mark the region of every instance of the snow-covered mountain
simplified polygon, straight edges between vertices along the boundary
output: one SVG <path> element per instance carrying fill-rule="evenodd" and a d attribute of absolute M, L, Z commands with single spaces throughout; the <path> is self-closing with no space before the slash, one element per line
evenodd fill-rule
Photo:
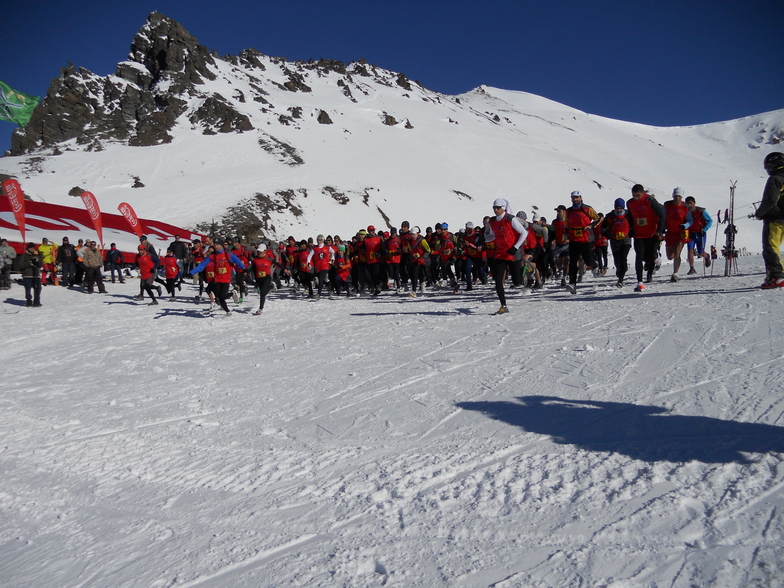
<path fill-rule="evenodd" d="M 405 219 L 423 226 L 445 221 L 455 226 L 481 221 L 494 197 L 506 196 L 518 210 L 538 209 L 546 216 L 576 188 L 597 210 L 609 210 L 615 197 L 627 198 L 632 184 L 640 182 L 663 201 L 680 185 L 712 214 L 727 207 L 730 181 L 737 180 L 738 245 L 758 250 L 759 226 L 746 219 L 766 180 L 761 159 L 784 139 L 784 110 L 695 127 L 657 128 L 594 116 L 534 95 L 483 86 L 456 97 L 430 91 L 400 73 L 384 70 L 361 61 L 349 64 L 333 61 L 290 62 L 249 49 L 236 56 L 220 57 L 203 47 L 175 21 L 154 12 L 133 40 L 128 60 L 119 64 L 115 74 L 103 77 L 70 66 L 63 69 L 27 127 L 14 132 L 11 155 L 0 159 L 0 174 L 18 178 L 29 198 L 79 207 L 79 200 L 67 194 L 76 186 L 94 192 L 105 211 L 115 211 L 120 202 L 130 202 L 140 216 L 191 227 L 217 222 L 221 230 L 253 237 L 311 236 L 326 232 L 350 235 L 364 225 L 397 226 Z"/>

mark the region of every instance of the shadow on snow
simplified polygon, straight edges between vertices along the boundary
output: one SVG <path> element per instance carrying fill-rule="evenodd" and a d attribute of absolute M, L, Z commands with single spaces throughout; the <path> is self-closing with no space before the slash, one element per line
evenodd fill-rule
<path fill-rule="evenodd" d="M 654 462 L 659 461 L 686 462 L 694 460 L 706 463 L 752 463 L 743 453 L 784 452 L 784 427 L 763 424 L 738 422 L 706 417 L 669 414 L 666 408 L 622 403 L 576 400 L 544 396 L 517 397 L 518 402 L 503 401 L 465 402 L 455 403 L 458 407 L 483 413 L 496 420 L 505 422 L 526 431 L 550 436 L 556 443 L 574 445 L 587 450 L 619 453 L 641 461 Z"/>

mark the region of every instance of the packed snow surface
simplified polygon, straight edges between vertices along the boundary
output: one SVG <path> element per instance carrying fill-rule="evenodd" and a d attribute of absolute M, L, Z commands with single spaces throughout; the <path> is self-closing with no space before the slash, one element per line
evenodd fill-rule
<path fill-rule="evenodd" d="M 270 295 L 262 316 L 252 316 L 257 296 L 234 308 L 233 317 L 211 316 L 193 300 L 193 285 L 186 285 L 177 300 L 152 307 L 132 300 L 139 283 L 108 284 L 108 295 L 44 287 L 41 309 L 23 308 L 21 285 L 4 294 L 0 403 L 0 583 L 4 586 L 617 586 L 781 586 L 784 569 L 784 375 L 784 292 L 759 290 L 764 268 L 759 257 L 743 257 L 739 276 L 686 278 L 672 285 L 660 274 L 644 295 L 613 288 L 611 276 L 588 279 L 573 297 L 556 287 L 530 296 L 510 295 L 508 316 L 492 316 L 498 305 L 490 285 L 470 293 L 430 292 L 416 299 L 384 292 L 381 297 L 309 301 L 286 288 Z"/>

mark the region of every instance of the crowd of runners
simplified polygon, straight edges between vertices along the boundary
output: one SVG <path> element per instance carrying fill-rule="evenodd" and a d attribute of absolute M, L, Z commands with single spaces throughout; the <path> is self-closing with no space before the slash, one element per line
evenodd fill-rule
<path fill-rule="evenodd" d="M 500 305 L 497 314 L 507 313 L 506 289 L 526 293 L 561 287 L 574 295 L 587 273 L 596 277 L 608 274 L 611 253 L 616 287 L 623 288 L 627 284 L 628 256 L 634 249 L 634 291 L 643 292 L 662 262 L 661 249 L 673 265 L 669 281 L 678 282 L 685 248 L 689 274 L 698 274 L 697 262 L 708 268 L 717 257 L 716 247 L 706 248 L 706 236 L 713 223 L 711 216 L 680 188 L 674 188 L 671 199 L 661 204 L 639 184 L 632 187 L 630 200 L 617 199 L 612 210 L 603 215 L 584 202 L 579 191 L 571 192 L 569 205 L 558 205 L 551 221 L 538 213 L 514 212 L 506 198 L 495 199 L 491 214 L 476 223 L 468 221 L 456 231 L 444 221 L 424 230 L 408 221 L 378 231 L 372 224 L 344 240 L 337 234 L 297 240 L 293 235 L 282 241 L 263 241 L 243 245 L 238 238 L 209 238 L 187 242 L 176 236 L 163 255 L 142 235 L 135 260 L 127 260 L 112 244 L 105 261 L 112 282 L 124 282 L 123 265 L 134 262 L 141 278 L 137 300 L 156 306 L 165 289 L 170 300 L 176 300 L 186 279 L 199 287 L 195 301 L 210 300 L 210 311 L 220 309 L 230 316 L 229 300 L 241 305 L 253 289 L 259 294 L 258 314 L 262 313 L 268 293 L 287 287 L 309 299 L 397 294 L 415 298 L 427 291 L 471 292 L 477 284 L 493 283 Z M 30 242 L 19 264 L 28 306 L 40 306 L 40 283 L 57 283 L 68 288 L 81 283 L 88 292 L 104 292 L 102 259 L 94 241 L 71 246 L 66 237 L 58 248 L 44 239 L 40 246 Z M 0 287 L 10 288 L 8 243 L 0 243 L 0 260 L 5 260 Z"/>

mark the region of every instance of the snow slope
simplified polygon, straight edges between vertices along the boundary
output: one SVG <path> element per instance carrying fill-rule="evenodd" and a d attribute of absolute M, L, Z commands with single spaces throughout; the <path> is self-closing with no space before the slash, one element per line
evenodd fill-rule
<path fill-rule="evenodd" d="M 535 205 L 550 219 L 557 204 L 567 203 L 571 190 L 581 190 L 587 203 L 607 213 L 617 197 L 628 198 L 632 184 L 641 183 L 664 202 L 679 185 L 712 215 L 728 206 L 730 181 L 738 181 L 737 204 L 738 246 L 759 251 L 759 226 L 745 218 L 759 199 L 766 177 L 761 162 L 784 135 L 784 109 L 743 119 L 693 127 L 659 128 L 601 118 L 534 95 L 483 86 L 461 96 L 440 95 L 411 82 L 410 89 L 398 85 L 399 74 L 363 64 L 348 64 L 345 74 L 261 55 L 257 58 L 265 70 L 241 67 L 229 60 L 215 58 L 214 77 L 185 96 L 190 109 L 178 119 L 171 143 L 147 148 L 103 141 L 98 151 L 72 141 L 60 146 L 60 156 L 49 150 L 27 156 L 0 158 L 0 172 L 17 178 L 30 198 L 78 207 L 82 205 L 67 193 L 75 186 L 94 192 L 103 210 L 114 212 L 121 202 L 129 202 L 140 216 L 189 227 L 220 218 L 231 206 L 269 216 L 261 232 L 266 236 L 306 238 L 320 233 L 350 235 L 369 224 L 398 227 L 405 218 L 423 227 L 446 221 L 453 227 L 477 221 L 490 212 L 490 202 L 500 195 L 530 213 Z M 204 135 L 204 125 L 189 120 L 208 97 L 218 95 L 255 127 L 244 133 Z M 281 86 L 293 75 L 300 76 L 312 92 L 288 91 Z M 116 76 L 106 76 L 122 88 L 133 84 Z M 272 210 L 260 210 L 256 196 L 266 198 Z M 334 124 L 319 124 L 317 118 L 323 110 Z M 102 79 L 85 72 L 85 81 Z M 398 124 L 383 124 L 389 114 Z"/>
<path fill-rule="evenodd" d="M 376 299 L 306 301 L 287 289 L 272 294 L 261 317 L 250 316 L 256 295 L 230 318 L 208 318 L 190 299 L 192 286 L 184 287 L 180 300 L 152 308 L 132 301 L 139 282 L 110 285 L 106 296 L 45 287 L 42 309 L 20 308 L 21 287 L 15 285 L 3 305 L 4 354 L 0 367 L 0 584 L 7 586 L 673 586 L 781 586 L 784 569 L 784 399 L 784 299 L 779 292 L 761 291 L 762 259 L 744 256 L 739 277 L 686 279 L 676 284 L 657 282 L 643 296 L 612 289 L 610 276 L 588 280 L 574 297 L 555 289 L 510 300 L 510 315 L 489 316 L 498 306 L 490 286 L 457 295 L 440 291 L 415 300 L 386 293 Z"/>

